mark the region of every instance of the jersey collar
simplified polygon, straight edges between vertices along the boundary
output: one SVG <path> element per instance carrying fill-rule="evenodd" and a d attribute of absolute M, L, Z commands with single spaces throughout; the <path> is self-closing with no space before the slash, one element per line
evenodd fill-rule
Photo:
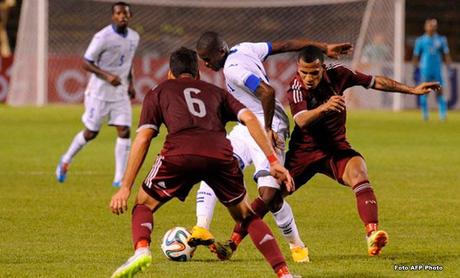
<path fill-rule="evenodd" d="M 111 24 L 112 30 L 117 34 L 123 37 L 124 38 L 126 38 L 128 34 L 128 28 L 125 28 L 127 29 L 123 32 L 118 32 L 116 28 L 115 24 Z"/>

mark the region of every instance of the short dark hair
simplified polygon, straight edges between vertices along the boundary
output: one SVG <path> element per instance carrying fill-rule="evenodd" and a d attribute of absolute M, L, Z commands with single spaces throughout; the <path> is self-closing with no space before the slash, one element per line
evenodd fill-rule
<path fill-rule="evenodd" d="M 111 9 L 113 15 L 114 11 L 114 10 L 116 6 L 124 6 L 129 8 L 131 7 L 130 4 L 127 3 L 122 1 L 118 1 L 120 2 L 113 3 Z"/>
<path fill-rule="evenodd" d="M 173 52 L 170 57 L 169 65 L 171 71 L 176 78 L 181 74 L 186 73 L 192 74 L 193 77 L 196 77 L 198 74 L 198 60 L 196 52 L 192 50 L 185 47 L 181 47 Z"/>
<path fill-rule="evenodd" d="M 214 50 L 218 49 L 222 46 L 223 42 L 224 41 L 220 38 L 219 34 L 213 31 L 207 31 L 201 35 L 197 42 L 196 48 L 199 49 Z"/>
<path fill-rule="evenodd" d="M 318 58 L 322 64 L 324 61 L 324 56 L 323 51 L 319 48 L 315 46 L 308 46 L 303 48 L 302 48 L 298 54 L 298 60 L 302 60 L 307 63 L 315 62 Z"/>

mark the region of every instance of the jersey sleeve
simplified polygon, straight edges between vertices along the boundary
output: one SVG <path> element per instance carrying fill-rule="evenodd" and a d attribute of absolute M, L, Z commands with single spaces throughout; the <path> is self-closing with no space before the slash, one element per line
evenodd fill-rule
<path fill-rule="evenodd" d="M 413 54 L 413 56 L 420 57 L 422 50 L 422 44 L 420 38 L 418 38 L 417 40 L 416 38 Z"/>
<path fill-rule="evenodd" d="M 259 43 L 251 43 L 251 49 L 258 58 L 262 61 L 264 61 L 272 52 L 272 43 L 270 42 L 261 42 Z"/>
<path fill-rule="evenodd" d="M 298 115 L 302 112 L 308 110 L 307 106 L 307 102 L 303 95 L 301 90 L 300 87 L 301 87 L 300 83 L 296 78 L 291 84 L 291 85 L 287 92 L 287 97 L 293 118 L 295 119 L 297 115 Z"/>
<path fill-rule="evenodd" d="M 232 83 L 237 85 L 240 87 L 244 87 L 250 91 L 250 92 L 255 93 L 260 84 L 261 80 L 258 76 L 240 65 L 235 64 L 228 67 L 224 69 L 224 74 L 226 79 Z"/>
<path fill-rule="evenodd" d="M 96 34 L 92 39 L 84 55 L 84 59 L 90 62 L 94 62 L 97 61 L 99 56 L 102 52 L 104 48 L 104 44 L 102 36 L 98 34 Z"/>
<path fill-rule="evenodd" d="M 448 46 L 447 39 L 444 35 L 442 38 L 442 46 L 441 44 L 442 49 L 442 53 L 445 54 L 449 54 L 450 51 Z"/>
<path fill-rule="evenodd" d="M 339 66 L 336 70 L 337 70 L 339 75 L 342 78 L 346 79 L 345 83 L 346 87 L 347 88 L 355 86 L 361 86 L 367 88 L 371 88 L 374 84 L 375 80 L 374 76 L 369 75 L 362 73 L 358 71 L 352 71 L 352 70 L 348 68 L 343 66 Z"/>
<path fill-rule="evenodd" d="M 144 98 L 139 123 L 137 131 L 145 128 L 149 128 L 155 130 L 158 134 L 160 126 L 163 122 L 163 119 L 159 100 L 160 90 L 158 87 L 148 93 Z"/>
<path fill-rule="evenodd" d="M 223 119 L 225 122 L 230 121 L 235 121 L 239 120 L 239 116 L 241 112 L 243 112 L 246 108 L 246 106 L 245 106 L 229 93 L 227 91 L 223 90 L 222 89 L 221 93 L 224 97 L 224 102 L 222 114 L 223 115 Z"/>

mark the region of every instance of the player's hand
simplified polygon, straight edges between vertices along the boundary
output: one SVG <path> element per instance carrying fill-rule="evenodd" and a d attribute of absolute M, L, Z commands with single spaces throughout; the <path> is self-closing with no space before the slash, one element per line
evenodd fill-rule
<path fill-rule="evenodd" d="M 337 112 L 339 113 L 345 110 L 346 106 L 345 104 L 345 100 L 343 96 L 334 95 L 325 103 L 320 106 L 320 108 L 324 113 L 333 112 Z"/>
<path fill-rule="evenodd" d="M 127 202 L 130 196 L 131 190 L 126 187 L 122 186 L 113 196 L 110 203 L 110 207 L 113 213 L 118 215 L 123 213 L 128 210 Z"/>
<path fill-rule="evenodd" d="M 268 129 L 267 132 L 268 137 L 270 140 L 274 149 L 277 154 L 282 153 L 284 153 L 284 141 L 280 138 L 278 134 L 271 129 Z"/>
<path fill-rule="evenodd" d="M 121 84 L 121 80 L 119 76 L 115 75 L 113 75 L 109 74 L 108 76 L 107 74 L 106 81 L 109 83 L 113 86 L 119 86 Z"/>
<path fill-rule="evenodd" d="M 278 162 L 271 163 L 270 166 L 270 173 L 273 177 L 277 179 L 277 180 L 280 184 L 284 184 L 288 193 L 291 193 L 295 191 L 295 185 L 293 179 L 290 174 L 288 170 L 277 161 Z"/>
<path fill-rule="evenodd" d="M 347 55 L 352 53 L 353 47 L 351 43 L 342 43 L 338 44 L 327 44 L 327 47 L 326 54 L 329 58 L 338 59 L 339 59 L 341 55 Z"/>
<path fill-rule="evenodd" d="M 440 82 L 425 82 L 417 86 L 413 89 L 413 94 L 419 95 L 423 95 L 428 93 L 432 91 L 439 92 L 441 89 L 441 85 L 438 83 Z"/>

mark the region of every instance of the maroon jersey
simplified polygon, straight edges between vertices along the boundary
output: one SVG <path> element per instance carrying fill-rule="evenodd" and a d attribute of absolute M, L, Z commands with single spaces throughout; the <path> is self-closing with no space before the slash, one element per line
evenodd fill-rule
<path fill-rule="evenodd" d="M 226 138 L 225 122 L 236 120 L 238 113 L 245 107 L 226 91 L 209 83 L 189 78 L 181 78 L 163 82 L 145 96 L 141 113 L 139 128 L 152 128 L 158 131 L 161 124 L 165 124 L 168 132 L 161 154 L 165 156 L 182 155 L 196 155 L 228 160 L 232 158 L 232 148 L 230 143 Z"/>
<path fill-rule="evenodd" d="M 340 113 L 334 112 L 328 113 L 306 127 L 301 128 L 296 124 L 292 134 L 289 146 L 288 157 L 301 155 L 310 161 L 316 161 L 336 151 L 346 150 L 352 148 L 346 139 L 346 110 Z M 303 111 L 314 109 L 326 102 L 332 95 L 342 95 L 347 88 L 358 85 L 363 86 L 368 88 L 372 86 L 374 81 L 373 77 L 362 73 L 351 70 L 342 65 L 335 64 L 326 67 L 321 81 L 315 89 L 306 89 L 298 73 L 293 80 L 287 93 L 288 98 L 292 114 L 294 118 Z"/>

